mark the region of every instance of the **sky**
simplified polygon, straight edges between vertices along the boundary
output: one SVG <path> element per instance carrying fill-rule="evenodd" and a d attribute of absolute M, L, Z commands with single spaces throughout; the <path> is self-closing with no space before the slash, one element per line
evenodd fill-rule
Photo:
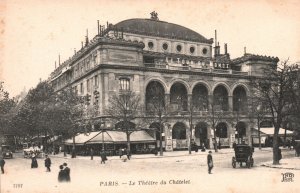
<path fill-rule="evenodd" d="M 291 62 L 300 62 L 300 1 L 294 0 L 213 0 L 187 0 L 183 1 L 175 0 L 91 0 L 0 0 L 0 81 L 4 81 L 4 86 L 11 96 L 19 94 L 24 88 L 29 89 L 36 86 L 40 79 L 46 80 L 55 67 L 55 60 L 58 64 L 58 54 L 61 58 L 61 62 L 73 55 L 74 49 L 79 50 L 81 46 L 81 41 L 84 41 L 87 28 L 89 33 L 89 38 L 92 39 L 97 34 L 97 19 L 103 26 L 107 22 L 115 24 L 123 20 L 134 18 L 150 18 L 151 11 L 156 11 L 160 20 L 181 25 L 191 29 L 209 39 L 214 37 L 214 30 L 217 30 L 222 54 L 224 50 L 224 43 L 228 43 L 228 48 L 231 58 L 241 57 L 244 53 L 244 46 L 248 53 L 271 56 L 276 56 L 282 61 L 287 59 Z"/>

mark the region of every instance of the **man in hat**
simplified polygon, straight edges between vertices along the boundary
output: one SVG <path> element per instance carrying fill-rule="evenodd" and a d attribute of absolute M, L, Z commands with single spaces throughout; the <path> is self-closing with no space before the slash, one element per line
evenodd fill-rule
<path fill-rule="evenodd" d="M 47 156 L 49 155 L 46 155 L 45 164 L 46 169 L 47 167 L 47 172 L 51 172 L 50 165 L 51 167 L 51 159 Z"/>
<path fill-rule="evenodd" d="M 64 179 L 68 182 L 70 182 L 70 169 L 67 165 L 67 163 L 65 163 L 63 164 L 64 168 L 63 170 L 65 171 L 66 178 Z"/>
<path fill-rule="evenodd" d="M 211 151 L 207 152 L 209 153 L 207 156 L 208 171 L 209 174 L 211 174 L 211 171 L 213 167 L 213 163 L 212 152 Z"/>
<path fill-rule="evenodd" d="M 3 175 L 4 173 L 4 168 L 5 162 L 3 158 L 1 156 L 0 161 L 1 171 Z"/>

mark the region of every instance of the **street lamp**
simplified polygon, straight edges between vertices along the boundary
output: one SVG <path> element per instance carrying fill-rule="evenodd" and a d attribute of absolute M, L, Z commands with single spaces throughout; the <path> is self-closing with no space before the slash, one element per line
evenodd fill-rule
<path fill-rule="evenodd" d="M 103 121 L 99 123 L 100 125 L 100 127 L 102 131 L 102 150 L 104 153 L 104 127 L 101 127 L 101 125 L 105 126 L 105 122 Z"/>
<path fill-rule="evenodd" d="M 257 109 L 257 122 L 258 132 L 259 144 L 259 148 L 261 151 L 261 144 L 260 129 L 260 117 L 261 109 L 261 105 L 258 105 L 256 111 Z"/>

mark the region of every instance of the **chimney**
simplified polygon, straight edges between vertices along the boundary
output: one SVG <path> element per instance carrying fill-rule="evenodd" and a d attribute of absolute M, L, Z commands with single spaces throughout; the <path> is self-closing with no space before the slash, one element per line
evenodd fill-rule
<path fill-rule="evenodd" d="M 217 45 L 217 30 L 215 30 L 215 48 Z"/>
<path fill-rule="evenodd" d="M 100 35 L 99 22 L 99 20 L 97 20 L 98 33 L 98 35 Z"/>
<path fill-rule="evenodd" d="M 86 39 L 85 46 L 87 46 L 89 42 L 88 35 L 88 30 L 87 28 L 87 32 Z"/>
<path fill-rule="evenodd" d="M 244 54 L 246 54 L 246 47 L 244 47 Z"/>
<path fill-rule="evenodd" d="M 76 54 L 76 48 L 74 48 L 74 54 Z"/>
<path fill-rule="evenodd" d="M 220 49 L 219 42 L 217 42 L 217 30 L 215 30 L 215 48 L 214 46 L 215 57 L 219 55 L 220 55 Z"/>
<path fill-rule="evenodd" d="M 224 44 L 224 49 L 225 55 L 229 54 L 227 52 L 227 43 Z"/>

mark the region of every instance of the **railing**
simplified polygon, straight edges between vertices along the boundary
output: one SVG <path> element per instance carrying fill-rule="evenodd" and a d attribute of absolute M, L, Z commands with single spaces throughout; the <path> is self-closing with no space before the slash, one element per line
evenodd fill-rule
<path fill-rule="evenodd" d="M 223 74 L 227 74 L 242 75 L 246 76 L 250 74 L 247 72 L 237 71 L 229 69 L 228 70 L 222 69 L 205 68 L 204 66 L 203 68 L 188 66 L 179 66 L 164 64 L 146 63 L 144 63 L 145 66 L 149 68 L 167 69 L 172 70 L 188 71 L 192 71 L 208 73 Z"/>

